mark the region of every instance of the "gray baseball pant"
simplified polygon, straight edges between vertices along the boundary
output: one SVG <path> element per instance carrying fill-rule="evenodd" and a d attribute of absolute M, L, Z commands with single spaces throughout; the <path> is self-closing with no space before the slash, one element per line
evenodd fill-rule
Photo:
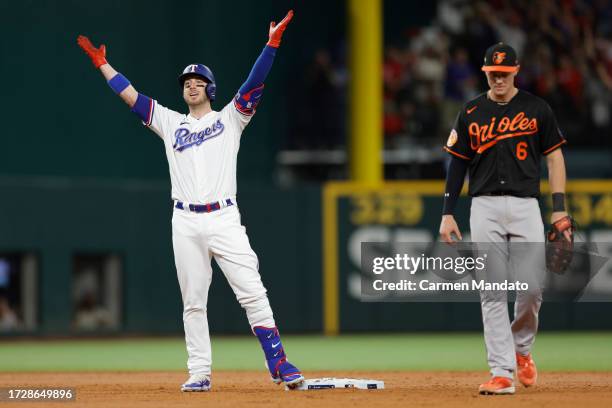
<path fill-rule="evenodd" d="M 484 332 L 488 363 L 492 375 L 513 378 L 513 374 L 516 369 L 516 352 L 524 355 L 530 352 L 538 327 L 538 315 L 542 300 L 541 287 L 536 282 L 545 270 L 544 235 L 544 228 L 537 198 L 523 198 L 511 196 L 479 196 L 472 199 L 470 218 L 471 238 L 474 243 L 482 243 L 488 255 L 484 277 L 498 281 L 505 276 L 512 280 L 531 281 L 531 291 L 517 291 L 514 309 L 514 321 L 510 321 L 508 306 L 507 293 L 484 291 L 480 292 Z M 512 243 L 543 243 L 537 245 Z"/>

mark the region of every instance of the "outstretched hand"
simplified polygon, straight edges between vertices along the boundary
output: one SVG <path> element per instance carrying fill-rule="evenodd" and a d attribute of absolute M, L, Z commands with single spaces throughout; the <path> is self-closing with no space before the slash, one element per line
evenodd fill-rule
<path fill-rule="evenodd" d="M 96 68 L 101 68 L 99 67 L 107 63 L 106 58 L 106 50 L 105 45 L 102 45 L 97 49 L 86 36 L 79 35 L 77 39 L 78 44 L 89 57 Z"/>
<path fill-rule="evenodd" d="M 270 24 L 269 33 L 269 40 L 267 44 L 272 47 L 277 48 L 280 46 L 281 39 L 284 31 L 291 20 L 294 14 L 293 10 L 290 10 L 282 21 L 277 25 L 273 20 Z"/>

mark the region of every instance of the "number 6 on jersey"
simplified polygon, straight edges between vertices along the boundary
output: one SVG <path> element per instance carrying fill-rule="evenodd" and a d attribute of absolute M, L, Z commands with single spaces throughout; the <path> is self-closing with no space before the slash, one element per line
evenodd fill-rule
<path fill-rule="evenodd" d="M 519 160 L 524 160 L 526 159 L 528 154 L 527 151 L 527 146 L 528 146 L 527 142 L 523 141 L 517 144 L 516 151 L 516 155 Z"/>

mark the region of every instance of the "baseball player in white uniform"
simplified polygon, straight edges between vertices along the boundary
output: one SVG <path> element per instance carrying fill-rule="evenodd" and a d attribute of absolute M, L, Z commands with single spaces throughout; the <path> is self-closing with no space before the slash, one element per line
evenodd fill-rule
<path fill-rule="evenodd" d="M 110 86 L 164 143 L 171 177 L 173 206 L 172 230 L 175 261 L 184 307 L 183 314 L 190 377 L 181 387 L 181 391 L 209 391 L 211 387 L 211 349 L 207 317 L 208 290 L 212 279 L 211 256 L 215 258 L 247 315 L 252 331 L 260 341 L 272 379 L 277 384 L 284 383 L 291 387 L 296 386 L 305 379 L 298 368 L 288 362 L 258 269 L 258 261 L 242 225 L 236 199 L 236 167 L 241 134 L 251 119 L 262 95 L 264 81 L 271 67 L 283 33 L 293 16 L 293 10 L 278 24 L 271 22 L 269 30 L 269 40 L 253 67 L 249 76 L 234 98 L 219 112 L 212 110 L 211 103 L 215 99 L 216 85 L 212 70 L 201 64 L 188 65 L 178 79 L 190 113 L 182 114 L 160 105 L 157 101 L 137 92 L 127 79 L 107 63 L 105 45 L 95 48 L 87 37 L 79 36 L 77 42 L 104 76 Z"/>

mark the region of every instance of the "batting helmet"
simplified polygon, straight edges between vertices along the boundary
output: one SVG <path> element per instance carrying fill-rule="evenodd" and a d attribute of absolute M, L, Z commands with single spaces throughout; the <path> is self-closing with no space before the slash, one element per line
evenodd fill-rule
<path fill-rule="evenodd" d="M 186 67 L 178 78 L 179 83 L 182 88 L 184 83 L 188 76 L 197 76 L 203 78 L 208 84 L 206 88 L 206 93 L 208 97 L 211 102 L 215 100 L 216 92 L 216 85 L 213 73 L 208 67 L 202 64 L 191 64 Z"/>

